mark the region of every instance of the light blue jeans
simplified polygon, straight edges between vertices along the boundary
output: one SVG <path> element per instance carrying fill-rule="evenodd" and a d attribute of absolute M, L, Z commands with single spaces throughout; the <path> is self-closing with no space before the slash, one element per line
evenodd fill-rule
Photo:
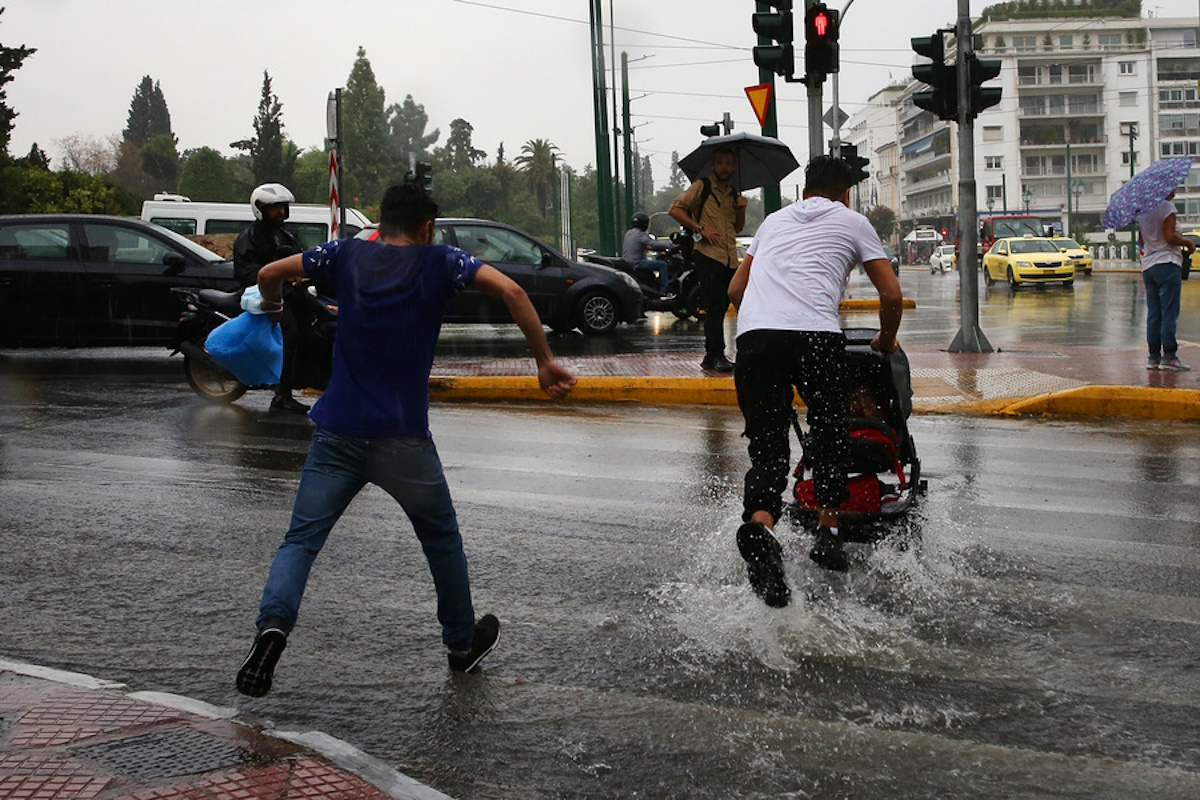
<path fill-rule="evenodd" d="M 1180 264 L 1168 262 L 1154 265 L 1143 271 L 1142 276 L 1146 292 L 1147 314 L 1147 341 L 1150 358 L 1160 358 L 1168 358 L 1175 358 L 1177 350 L 1176 330 L 1180 307 L 1182 273 Z"/>
<path fill-rule="evenodd" d="M 319 428 L 314 431 L 295 501 L 289 530 L 276 553 L 263 592 L 257 624 L 259 630 L 276 626 L 289 633 L 296 623 L 300 603 L 313 562 L 323 546 L 333 526 L 359 491 L 370 482 L 390 493 L 410 519 L 428 562 L 437 594 L 437 615 L 442 627 L 442 641 L 453 650 L 469 649 L 473 641 L 474 612 L 469 585 L 467 563 L 453 505 L 437 451 L 432 439 L 409 437 L 369 439 L 344 436 Z"/>

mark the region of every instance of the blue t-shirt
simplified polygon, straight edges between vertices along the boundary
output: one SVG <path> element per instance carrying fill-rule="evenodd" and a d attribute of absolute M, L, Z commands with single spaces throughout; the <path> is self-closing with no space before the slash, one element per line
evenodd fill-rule
<path fill-rule="evenodd" d="M 472 283 L 482 263 L 460 249 L 443 245 L 394 246 L 375 241 L 344 239 L 323 244 L 301 254 L 307 276 L 336 288 L 338 319 L 330 384 L 309 415 L 317 425 L 333 432 L 356 437 L 430 436 L 428 422 L 428 381 L 445 306 L 451 297 Z"/>

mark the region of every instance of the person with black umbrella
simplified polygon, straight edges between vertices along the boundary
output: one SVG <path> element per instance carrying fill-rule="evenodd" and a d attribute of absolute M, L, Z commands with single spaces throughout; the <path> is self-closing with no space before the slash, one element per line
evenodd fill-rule
<path fill-rule="evenodd" d="M 725 355 L 724 316 L 729 304 L 728 287 L 737 264 L 736 237 L 745 226 L 746 198 L 737 192 L 731 182 L 737 163 L 733 147 L 714 147 L 711 154 L 711 175 L 694 181 L 672 204 L 669 214 L 695 237 L 694 262 L 700 277 L 702 298 L 706 312 L 704 325 L 706 354 L 701 363 L 702 369 L 727 373 L 733 371 L 733 365 Z"/>

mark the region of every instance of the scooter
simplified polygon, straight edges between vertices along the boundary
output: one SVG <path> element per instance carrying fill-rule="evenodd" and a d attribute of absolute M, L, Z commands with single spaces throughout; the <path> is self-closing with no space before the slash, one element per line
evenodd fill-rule
<path fill-rule="evenodd" d="M 271 388 L 266 386 L 247 386 L 215 362 L 203 347 L 210 332 L 223 323 L 242 313 L 241 293 L 188 287 L 172 287 L 171 291 L 179 297 L 184 306 L 170 346 L 172 356 L 182 352 L 184 374 L 190 386 L 201 398 L 216 403 L 231 403 L 241 397 L 247 390 Z M 297 388 L 326 389 L 331 375 L 333 345 L 336 332 L 337 304 L 333 298 L 320 294 L 312 283 L 304 282 L 296 290 L 288 292 L 289 304 L 299 329 L 299 339 L 295 367 Z"/>
<path fill-rule="evenodd" d="M 692 265 L 690 255 L 691 238 L 681 230 L 671 234 L 670 238 L 674 247 L 660 254 L 660 258 L 668 263 L 669 280 L 666 295 L 659 296 L 657 282 L 644 272 L 637 271 L 631 264 L 618 257 L 603 256 L 595 253 L 583 254 L 584 261 L 610 267 L 631 276 L 638 282 L 643 298 L 643 309 L 650 311 L 672 312 L 680 319 L 700 319 L 704 313 L 700 298 L 699 277 Z"/>

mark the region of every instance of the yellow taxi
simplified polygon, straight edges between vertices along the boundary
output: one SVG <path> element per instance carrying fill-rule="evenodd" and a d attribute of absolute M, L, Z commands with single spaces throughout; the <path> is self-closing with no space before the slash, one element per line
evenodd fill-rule
<path fill-rule="evenodd" d="M 1185 265 L 1188 267 L 1183 272 L 1184 281 L 1188 279 L 1190 271 L 1200 269 L 1200 229 L 1194 229 L 1182 233 L 1183 236 L 1191 241 L 1197 248 L 1192 254 L 1190 258 L 1190 263 Z"/>
<path fill-rule="evenodd" d="M 1006 281 L 1014 291 L 1023 283 L 1061 282 L 1065 286 L 1072 286 L 1076 273 L 1075 262 L 1049 238 L 1025 236 L 998 238 L 983 256 L 983 267 L 985 282 L 990 285 L 997 281 Z"/>
<path fill-rule="evenodd" d="M 1061 251 L 1069 256 L 1074 263 L 1077 272 L 1082 272 L 1086 275 L 1091 275 L 1093 266 L 1093 258 L 1090 252 L 1073 239 L 1064 237 L 1055 237 L 1051 240 Z"/>

